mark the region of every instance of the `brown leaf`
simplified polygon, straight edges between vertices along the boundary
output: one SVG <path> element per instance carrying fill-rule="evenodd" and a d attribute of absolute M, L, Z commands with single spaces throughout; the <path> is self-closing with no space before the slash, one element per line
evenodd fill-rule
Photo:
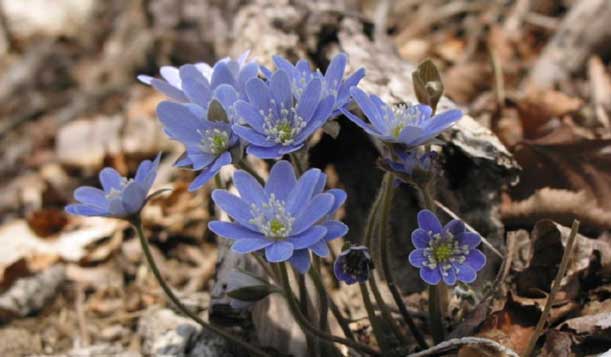
<path fill-rule="evenodd" d="M 447 70 L 443 76 L 443 82 L 448 96 L 459 102 L 468 102 L 476 96 L 482 90 L 490 85 L 491 72 L 489 67 L 486 63 L 469 62 L 465 62 L 453 66 Z"/>
<path fill-rule="evenodd" d="M 68 222 L 67 214 L 63 210 L 51 208 L 47 208 L 32 212 L 26 219 L 29 227 L 40 237 L 45 238 L 49 237 L 62 231 Z"/>
<path fill-rule="evenodd" d="M 595 199 L 584 191 L 576 192 L 560 189 L 543 188 L 537 191 L 527 199 L 519 201 L 515 201 L 507 200 L 501 207 L 501 216 L 506 225 L 511 226 L 532 226 L 538 221 L 542 219 L 550 219 L 567 226 L 571 224 L 574 218 L 580 220 L 583 231 L 596 231 L 602 229 L 611 229 L 611 212 L 603 209 L 598 206 Z"/>
<path fill-rule="evenodd" d="M 545 124 L 552 118 L 559 118 L 564 115 L 575 112 L 583 106 L 583 101 L 578 98 L 571 97 L 561 92 L 551 90 L 535 89 L 531 89 L 517 101 L 517 106 L 525 131 L 525 136 L 532 138 L 537 137 L 538 129 Z"/>
<path fill-rule="evenodd" d="M 549 291 L 551 283 L 557 272 L 569 234 L 570 229 L 559 225 L 550 220 L 542 220 L 537 222 L 531 234 L 532 250 L 532 256 L 528 268 L 516 275 L 517 288 L 520 296 L 531 297 L 537 297 L 541 295 L 536 291 Z M 611 245 L 606 241 L 590 239 L 578 234 L 573 250 L 572 257 L 562 283 L 564 290 L 570 295 L 576 294 L 579 287 L 578 278 L 590 272 L 591 263 L 596 259 L 600 259 L 600 264 L 603 270 L 608 270 L 611 265 Z"/>
<path fill-rule="evenodd" d="M 516 147 L 514 154 L 516 159 L 523 169 L 519 184 L 512 188 L 510 192 L 512 200 L 523 200 L 531 196 L 535 191 L 545 188 L 562 189 L 577 192 L 583 191 L 598 207 L 605 209 L 611 208 L 611 140 L 605 139 L 586 140 L 574 125 L 566 124 L 551 134 L 536 140 L 524 142 Z M 583 210 L 583 201 L 576 205 L 572 205 L 572 211 L 577 212 Z M 595 228 L 601 229 L 608 225 L 604 224 Z M 598 216 L 597 212 L 591 212 L 591 216 Z"/>
<path fill-rule="evenodd" d="M 547 332 L 545 338 L 545 343 L 540 353 L 540 357 L 569 357 L 571 354 L 572 341 L 571 334 L 552 329 Z"/>

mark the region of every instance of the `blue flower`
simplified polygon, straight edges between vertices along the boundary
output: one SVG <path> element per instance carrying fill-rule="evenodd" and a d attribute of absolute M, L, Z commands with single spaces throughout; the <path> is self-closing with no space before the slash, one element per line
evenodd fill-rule
<path fill-rule="evenodd" d="M 145 75 L 137 76 L 140 81 L 153 87 L 175 101 L 197 104 L 207 112 L 212 99 L 219 99 L 230 119 L 234 119 L 233 103 L 239 98 L 246 98 L 244 88 L 247 81 L 256 77 L 259 71 L 259 65 L 255 62 L 246 60 L 250 52 L 245 52 L 237 61 L 227 58 L 220 60 L 212 67 L 205 63 L 186 64 L 179 67 L 165 66 L 161 67 L 160 72 L 162 80 Z M 219 94 L 219 88 L 227 86 L 233 89 L 233 93 L 226 88 Z"/>
<path fill-rule="evenodd" d="M 343 78 L 348 58 L 345 53 L 338 53 L 331 61 L 323 77 L 319 71 L 312 71 L 308 62 L 304 59 L 300 60 L 294 65 L 284 58 L 280 56 L 274 56 L 273 60 L 277 67 L 289 74 L 292 91 L 296 98 L 300 98 L 307 86 L 313 79 L 319 79 L 322 83 L 322 90 L 323 96 L 332 95 L 335 99 L 332 116 L 333 117 L 341 114 L 340 109 L 345 108 L 351 103 L 350 93 L 349 91 L 351 87 L 356 86 L 365 75 L 365 71 L 362 67 L 356 71 L 346 79 Z"/>
<path fill-rule="evenodd" d="M 323 96 L 322 89 L 322 82 L 319 78 L 310 81 L 299 99 L 295 99 L 291 93 L 291 86 L 288 74 L 281 70 L 277 70 L 272 76 L 268 83 L 256 78 L 249 80 L 246 85 L 246 91 L 249 101 L 239 100 L 235 105 L 238 116 L 249 126 L 236 124 L 232 127 L 235 133 L 250 144 L 247 148 L 247 153 L 265 159 L 278 158 L 284 155 L 298 150 L 303 147 L 306 139 L 325 123 L 329 118 L 333 109 L 334 100 L 333 96 Z"/>
<path fill-rule="evenodd" d="M 481 243 L 481 238 L 478 234 L 466 231 L 464 223 L 458 220 L 452 220 L 443 227 L 437 217 L 430 211 L 425 209 L 420 211 L 417 216 L 419 227 L 412 232 L 412 242 L 415 248 L 409 255 L 409 262 L 415 267 L 420 269 L 420 276 L 427 284 L 436 285 L 442 280 L 449 286 L 454 285 L 457 280 L 470 284 L 476 280 L 476 273 L 483 268 L 486 262 L 486 256 L 476 247 Z"/>
<path fill-rule="evenodd" d="M 185 147 L 185 153 L 175 165 L 179 167 L 189 167 L 197 171 L 202 170 L 189 187 L 189 191 L 194 191 L 200 188 L 220 171 L 221 167 L 232 163 L 233 159 L 230 150 L 239 145 L 239 139 L 232 131 L 230 122 L 216 121 L 211 121 L 204 118 L 205 114 L 201 107 L 190 103 L 186 104 L 164 101 L 157 106 L 157 113 L 162 123 L 164 131 L 171 139 L 181 142 Z M 223 85 L 218 89 L 223 90 Z M 232 88 L 224 87 L 230 90 Z"/>
<path fill-rule="evenodd" d="M 297 181 L 292 165 L 286 161 L 279 161 L 272 167 L 268 181 L 264 188 L 247 172 L 239 170 L 234 173 L 233 181 L 241 197 L 234 195 L 225 190 L 214 190 L 211 196 L 216 205 L 223 209 L 234 221 L 233 222 L 213 221 L 209 223 L 209 229 L 218 235 L 235 241 L 232 246 L 233 251 L 243 254 L 264 250 L 266 259 L 271 262 L 291 261 L 296 251 L 310 249 L 322 240 L 326 239 L 329 232 L 326 225 L 319 223 L 333 210 L 335 203 L 335 196 L 331 193 L 317 193 L 321 172 L 317 169 L 309 169 Z"/>
<path fill-rule="evenodd" d="M 352 246 L 341 252 L 334 263 L 334 274 L 339 281 L 342 281 L 349 285 L 359 282 L 364 282 L 368 280 L 371 268 L 373 270 L 373 264 L 367 247 L 360 245 L 358 246 Z"/>
<path fill-rule="evenodd" d="M 146 160 L 140 163 L 134 178 L 130 179 L 123 177 L 113 168 L 107 167 L 100 172 L 99 178 L 104 190 L 88 186 L 82 186 L 76 189 L 74 193 L 74 198 L 80 203 L 70 204 L 64 209 L 69 213 L 74 215 L 111 217 L 122 218 L 128 218 L 138 213 L 147 201 L 147 195 L 156 178 L 157 170 L 160 160 L 159 154 L 154 161 Z"/>
<path fill-rule="evenodd" d="M 431 117 L 432 111 L 430 107 L 422 104 L 410 105 L 401 105 L 393 107 L 385 103 L 376 95 L 369 95 L 354 86 L 350 91 L 354 99 L 370 123 L 366 123 L 360 118 L 344 109 L 341 110 L 350 120 L 362 128 L 369 134 L 387 143 L 399 143 L 411 148 L 427 143 L 452 125 L 462 117 L 462 111 L 453 109 Z"/>

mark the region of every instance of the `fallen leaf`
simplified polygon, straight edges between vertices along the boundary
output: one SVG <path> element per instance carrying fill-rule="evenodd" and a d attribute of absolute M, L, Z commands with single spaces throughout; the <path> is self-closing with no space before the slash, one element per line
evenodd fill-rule
<path fill-rule="evenodd" d="M 549 89 L 530 89 L 524 95 L 517 99 L 517 107 L 524 129 L 525 136 L 529 138 L 535 138 L 538 134 L 538 130 L 552 118 L 560 118 L 561 116 L 575 112 L 585 104 L 581 99 L 569 96 L 561 92 Z"/>
<path fill-rule="evenodd" d="M 551 329 L 546 333 L 545 338 L 545 343 L 540 353 L 540 357 L 570 357 L 571 355 L 572 339 L 570 334 L 553 329 Z"/>
<path fill-rule="evenodd" d="M 32 212 L 26 219 L 29 227 L 34 231 L 37 236 L 44 238 L 49 237 L 62 231 L 68 222 L 67 214 L 63 210 L 52 208 L 45 208 Z"/>

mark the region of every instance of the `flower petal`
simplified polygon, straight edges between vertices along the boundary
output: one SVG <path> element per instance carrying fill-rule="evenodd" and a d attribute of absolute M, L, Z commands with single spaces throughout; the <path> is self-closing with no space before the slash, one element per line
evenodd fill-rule
<path fill-rule="evenodd" d="M 336 220 L 331 220 L 324 223 L 323 225 L 327 230 L 325 237 L 325 241 L 329 241 L 337 238 L 345 236 L 349 230 L 348 226 L 341 222 Z"/>
<path fill-rule="evenodd" d="M 263 113 L 267 113 L 265 111 L 256 107 L 253 104 L 240 100 L 236 102 L 235 107 L 236 112 L 239 118 L 246 122 L 249 125 L 256 131 L 260 133 L 264 133 L 264 118 L 260 111 L 263 111 Z"/>
<path fill-rule="evenodd" d="M 212 198 L 215 204 L 221 208 L 232 218 L 239 222 L 242 226 L 256 230 L 252 224 L 249 221 L 253 218 L 251 213 L 249 204 L 237 196 L 225 190 L 216 189 L 212 193 Z"/>
<path fill-rule="evenodd" d="M 303 93 L 299 99 L 296 110 L 299 116 L 300 116 L 307 122 L 309 122 L 319 104 L 322 87 L 321 80 L 317 79 L 312 79 L 308 84 Z"/>
<path fill-rule="evenodd" d="M 230 152 L 225 152 L 217 158 L 214 162 L 210 167 L 203 170 L 194 180 L 188 187 L 189 192 L 193 192 L 200 188 L 205 184 L 220 171 L 221 167 L 226 165 L 231 164 L 232 160 Z"/>
<path fill-rule="evenodd" d="M 455 272 L 454 268 L 449 268 L 451 269 L 447 270 L 446 274 L 442 274 L 442 278 L 445 284 L 449 286 L 454 286 L 457 280 L 456 272 Z"/>
<path fill-rule="evenodd" d="M 481 242 L 481 238 L 478 233 L 468 232 L 462 232 L 464 233 L 457 234 L 455 237 L 458 241 L 461 246 L 466 245 L 467 245 L 469 249 L 473 249 L 477 247 Z"/>
<path fill-rule="evenodd" d="M 320 257 L 327 257 L 330 255 L 330 251 L 327 242 L 324 239 L 320 240 L 308 248 L 315 254 Z"/>
<path fill-rule="evenodd" d="M 444 227 L 444 231 L 449 231 L 452 235 L 456 236 L 464 232 L 465 232 L 465 225 L 462 221 L 455 219 L 447 223 Z"/>
<path fill-rule="evenodd" d="M 88 216 L 100 216 L 104 217 L 109 216 L 109 212 L 106 210 L 99 207 L 94 207 L 89 205 L 83 204 L 71 204 L 65 207 L 66 212 L 73 215 Z"/>
<path fill-rule="evenodd" d="M 191 111 L 187 105 L 168 101 L 162 101 L 157 107 L 157 114 L 165 130 L 171 138 L 178 140 L 186 144 L 191 144 L 198 145 L 201 140 L 201 135 L 197 131 L 202 128 L 202 121 Z"/>
<path fill-rule="evenodd" d="M 455 266 L 457 279 L 465 283 L 471 283 L 475 281 L 477 277 L 475 270 L 473 270 L 469 264 L 458 264 Z"/>
<path fill-rule="evenodd" d="M 293 167 L 288 161 L 283 160 L 277 162 L 271 169 L 268 180 L 265 186 L 265 192 L 269 195 L 273 192 L 278 200 L 286 201 L 289 195 L 296 185 L 296 179 Z"/>
<path fill-rule="evenodd" d="M 429 233 L 423 229 L 422 228 L 418 228 L 412 232 L 411 239 L 413 244 L 415 248 L 419 248 L 421 249 L 426 248 L 430 245 L 429 244 L 431 237 Z"/>
<path fill-rule="evenodd" d="M 264 239 L 241 239 L 235 241 L 232 245 L 231 250 L 237 253 L 244 254 L 251 253 L 270 246 L 274 242 Z"/>
<path fill-rule="evenodd" d="M 324 77 L 325 81 L 334 88 L 339 87 L 340 82 L 343 76 L 347 62 L 347 55 L 344 53 L 340 53 L 334 56 L 326 70 Z"/>
<path fill-rule="evenodd" d="M 268 86 L 260 78 L 254 78 L 246 82 L 245 90 L 249 100 L 249 102 L 253 104 L 257 112 L 262 111 L 265 113 L 268 113 L 270 106 L 271 99 L 272 99 L 270 90 Z"/>
<path fill-rule="evenodd" d="M 132 181 L 124 188 L 121 199 L 127 213 L 131 214 L 139 211 L 142 207 L 147 193 L 141 185 L 137 181 Z"/>
<path fill-rule="evenodd" d="M 270 262 L 274 263 L 275 262 L 280 262 L 288 260 L 293 254 L 294 249 L 293 244 L 285 241 L 277 241 L 266 247 L 265 251 L 266 259 Z"/>
<path fill-rule="evenodd" d="M 306 230 L 328 214 L 333 204 L 334 199 L 333 195 L 327 193 L 323 193 L 315 196 L 306 207 L 302 207 L 301 213 L 295 218 L 295 221 L 292 227 L 292 234 L 298 234 Z"/>
<path fill-rule="evenodd" d="M 267 201 L 265 192 L 263 188 L 255 178 L 250 174 L 243 170 L 239 170 L 234 173 L 233 177 L 233 181 L 239 193 L 241 198 L 247 203 L 251 204 L 255 204 L 258 206 Z"/>
<path fill-rule="evenodd" d="M 486 257 L 481 251 L 477 249 L 472 249 L 466 257 L 466 259 L 465 263 L 469 264 L 476 272 L 480 270 L 485 266 L 486 262 Z"/>
<path fill-rule="evenodd" d="M 335 199 L 332 207 L 330 211 L 330 214 L 334 214 L 345 202 L 347 198 L 347 195 L 345 191 L 340 189 L 331 189 L 327 191 L 326 192 L 333 195 Z"/>
<path fill-rule="evenodd" d="M 219 236 L 225 238 L 234 240 L 247 239 L 264 239 L 264 236 L 260 233 L 253 231 L 242 226 L 238 224 L 234 223 L 219 221 L 212 221 L 208 223 L 208 228 L 213 232 Z"/>
<path fill-rule="evenodd" d="M 299 250 L 294 250 L 292 257 L 288 260 L 291 264 L 299 273 L 304 274 L 308 271 L 311 265 L 310 259 L 310 255 L 307 249 L 303 249 Z"/>
<path fill-rule="evenodd" d="M 304 206 L 311 198 L 321 173 L 320 169 L 309 169 L 301 176 L 291 191 L 286 200 L 286 207 L 288 214 L 295 215 L 299 212 L 304 209 Z"/>
<path fill-rule="evenodd" d="M 367 93 L 357 87 L 353 87 L 350 92 L 355 101 L 358 105 L 361 110 L 365 115 L 376 130 L 380 132 L 388 132 L 388 126 L 386 122 L 382 117 L 380 112 L 374 102 L 372 101 Z"/>
<path fill-rule="evenodd" d="M 270 87 L 272 95 L 275 100 L 277 106 L 281 108 L 288 109 L 292 107 L 292 98 L 291 85 L 289 79 L 289 75 L 285 71 L 279 70 L 275 72 L 270 81 Z"/>
<path fill-rule="evenodd" d="M 225 62 L 218 62 L 214 65 L 213 69 L 211 81 L 211 88 L 215 88 L 222 84 L 227 84 L 235 87 L 237 83 L 230 69 L 228 64 Z"/>
<path fill-rule="evenodd" d="M 423 264 L 428 261 L 428 259 L 425 254 L 425 250 L 423 249 L 414 249 L 409 255 L 408 259 L 411 265 L 417 268 L 419 268 L 423 267 Z"/>
<path fill-rule="evenodd" d="M 382 135 L 382 133 L 376 128 L 369 124 L 365 123 L 362 119 L 355 115 L 345 109 L 342 108 L 341 111 L 346 117 L 347 118 L 355 124 L 357 125 L 367 133 L 370 135 L 378 137 Z"/>
<path fill-rule="evenodd" d="M 291 242 L 295 249 L 304 249 L 309 247 L 313 245 L 322 240 L 326 233 L 326 228 L 320 226 L 316 226 L 311 229 L 307 230 L 300 234 L 290 236 L 287 241 Z"/>
<path fill-rule="evenodd" d="M 103 209 L 108 209 L 108 202 L 105 196 L 105 192 L 103 190 L 93 187 L 87 186 L 83 186 L 77 188 L 74 193 L 74 198 L 84 204 L 97 207 Z"/>
<path fill-rule="evenodd" d="M 432 285 L 437 285 L 441 280 L 441 273 L 440 273 L 438 268 L 430 269 L 432 268 L 424 267 L 420 268 L 419 274 L 422 280 L 426 282 L 427 284 Z"/>
<path fill-rule="evenodd" d="M 187 102 L 188 98 L 184 94 L 181 89 L 174 86 L 163 80 L 157 79 L 158 78 L 153 78 L 150 83 L 151 86 L 168 97 L 177 101 L 182 102 Z"/>
<path fill-rule="evenodd" d="M 433 233 L 433 234 L 442 232 L 442 227 L 440 222 L 432 211 L 424 209 L 418 212 L 417 218 L 418 222 L 420 228 L 424 229 L 425 231 L 429 231 Z"/>
<path fill-rule="evenodd" d="M 246 153 L 252 155 L 261 159 L 277 159 L 281 158 L 284 154 L 279 150 L 284 146 L 280 145 L 275 145 L 271 147 L 256 146 L 256 144 L 252 144 L 247 147 Z"/>
<path fill-rule="evenodd" d="M 121 190 L 122 186 L 122 182 L 123 178 L 115 169 L 110 167 L 106 167 L 100 171 L 99 175 L 99 179 L 103 188 L 106 193 L 109 193 L 113 189 L 117 190 Z"/>
<path fill-rule="evenodd" d="M 276 146 L 276 143 L 267 139 L 266 136 L 258 132 L 251 128 L 239 125 L 233 125 L 231 130 L 241 138 L 251 144 L 261 147 L 269 147 Z"/>

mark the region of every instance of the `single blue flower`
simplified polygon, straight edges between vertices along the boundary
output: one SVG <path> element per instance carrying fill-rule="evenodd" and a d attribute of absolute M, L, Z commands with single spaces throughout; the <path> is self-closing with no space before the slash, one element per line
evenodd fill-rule
<path fill-rule="evenodd" d="M 70 204 L 64 209 L 69 213 L 74 215 L 89 216 L 96 216 L 122 218 L 128 218 L 138 213 L 142 208 L 146 202 L 148 193 L 155 180 L 160 159 L 159 154 L 154 161 L 146 160 L 141 162 L 133 179 L 128 179 L 120 175 L 114 168 L 106 167 L 100 172 L 99 177 L 103 190 L 94 187 L 86 186 L 82 186 L 77 188 L 74 193 L 74 198 L 80 203 Z"/>
<path fill-rule="evenodd" d="M 241 169 L 234 173 L 233 181 L 239 193 L 239 197 L 224 190 L 213 190 L 212 200 L 232 218 L 234 222 L 213 221 L 208 224 L 210 230 L 222 237 L 234 240 L 231 250 L 243 254 L 265 250 L 265 257 L 270 263 L 290 261 L 296 251 L 308 249 L 327 237 L 328 230 L 324 224 L 319 224 L 333 209 L 336 197 L 330 193 L 315 193 L 321 173 L 317 168 L 306 171 L 297 181 L 292 165 L 286 161 L 279 161 L 272 168 L 267 182 L 263 188 L 254 177 Z"/>
<path fill-rule="evenodd" d="M 230 122 L 218 121 L 212 121 L 205 119 L 205 113 L 200 106 L 190 103 L 185 104 L 168 101 L 162 101 L 157 108 L 157 113 L 166 133 L 171 139 L 181 142 L 185 147 L 185 152 L 175 165 L 179 167 L 187 167 L 201 172 L 189 186 L 189 191 L 194 191 L 200 188 L 219 172 L 222 166 L 231 164 L 234 160 L 230 150 L 239 145 L 239 138 L 233 133 Z M 224 88 L 231 91 L 230 87 L 221 85 L 220 90 Z"/>
<path fill-rule="evenodd" d="M 139 75 L 138 79 L 143 83 L 150 85 L 170 98 L 178 102 L 193 103 L 199 105 L 206 113 L 213 99 L 219 99 L 230 119 L 234 120 L 235 116 L 233 105 L 238 98 L 246 99 L 244 88 L 247 81 L 256 77 L 259 71 L 259 65 L 253 61 L 247 61 L 249 52 L 245 52 L 238 60 L 227 58 L 217 61 L 212 68 L 207 63 L 186 64 L 179 67 L 167 66 L 161 67 L 160 72 L 162 79 L 159 79 L 145 75 Z M 234 90 L 230 91 L 226 88 L 219 90 L 223 86 L 228 86 Z"/>
<path fill-rule="evenodd" d="M 349 285 L 359 282 L 360 283 L 368 280 L 371 269 L 373 269 L 373 264 L 367 247 L 360 245 L 356 246 L 351 246 L 347 249 L 341 252 L 334 262 L 334 274 L 338 281 L 342 281 Z"/>
<path fill-rule="evenodd" d="M 246 91 L 249 101 L 240 100 L 234 105 L 240 120 L 249 125 L 234 124 L 233 129 L 235 133 L 250 144 L 247 148 L 247 153 L 265 159 L 279 158 L 286 154 L 296 151 L 303 147 L 306 140 L 329 119 L 335 101 L 333 96 L 323 96 L 321 79 L 314 79 L 309 82 L 300 98 L 296 100 L 291 93 L 291 86 L 288 74 L 278 69 L 267 83 L 258 78 L 250 79 L 246 85 Z"/>
<path fill-rule="evenodd" d="M 340 221 L 334 219 L 335 214 L 340 207 L 345 203 L 347 197 L 346 192 L 340 189 L 330 189 L 325 192 L 334 195 L 334 202 L 328 214 L 321 218 L 318 223 L 326 228 L 327 232 L 324 238 L 306 249 L 295 250 L 290 262 L 296 270 L 303 274 L 307 272 L 311 265 L 310 255 L 309 250 L 320 257 L 327 257 L 330 253 L 328 243 L 330 241 L 345 236 L 348 232 L 348 227 Z M 323 192 L 326 184 L 327 175 L 321 172 L 317 183 L 313 192 L 313 196 Z"/>
<path fill-rule="evenodd" d="M 409 254 L 409 262 L 415 267 L 420 269 L 420 277 L 427 283 L 431 285 L 437 285 L 442 279 L 446 285 L 453 286 L 457 280 L 470 284 L 476 280 L 476 273 L 482 269 L 486 262 L 486 257 L 477 247 L 481 242 L 481 238 L 478 234 L 466 231 L 464 223 L 459 220 L 452 220 L 443 227 L 437 217 L 431 211 L 424 209 L 419 212 L 417 216 L 419 228 L 413 231 L 411 239 L 415 249 Z"/>
<path fill-rule="evenodd" d="M 333 106 L 333 112 L 331 118 L 341 114 L 340 109 L 348 107 L 351 102 L 350 93 L 350 88 L 357 85 L 365 75 L 365 71 L 362 67 L 345 79 L 343 77 L 348 60 L 348 56 L 344 53 L 338 53 L 331 61 L 324 75 L 318 71 L 313 71 L 307 61 L 303 59 L 299 61 L 294 65 L 284 58 L 277 55 L 272 58 L 278 68 L 286 72 L 290 76 L 291 89 L 296 98 L 301 97 L 308 85 L 313 79 L 317 79 L 321 80 L 323 97 L 331 95 L 335 98 L 335 102 Z"/>
<path fill-rule="evenodd" d="M 385 103 L 377 95 L 369 95 L 359 88 L 353 87 L 350 91 L 353 98 L 370 122 L 366 123 L 361 119 L 347 110 L 342 109 L 343 114 L 349 119 L 363 129 L 369 134 L 387 143 L 399 143 L 411 148 L 427 143 L 452 125 L 462 117 L 462 112 L 455 109 L 433 116 L 431 108 L 423 104 L 391 106 Z"/>

